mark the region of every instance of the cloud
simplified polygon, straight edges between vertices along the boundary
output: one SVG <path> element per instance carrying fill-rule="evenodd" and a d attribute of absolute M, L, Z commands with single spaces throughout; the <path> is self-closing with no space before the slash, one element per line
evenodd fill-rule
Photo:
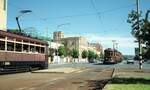
<path fill-rule="evenodd" d="M 105 48 L 111 48 L 113 44 L 112 41 L 112 40 L 116 40 L 116 43 L 118 43 L 118 46 L 121 48 L 134 48 L 138 45 L 134 42 L 135 40 L 135 38 L 131 37 L 123 37 L 109 36 L 101 36 L 94 34 L 88 34 L 90 35 L 86 35 L 86 39 L 87 38 L 89 42 L 100 42 L 104 47 Z"/>
<path fill-rule="evenodd" d="M 97 44 L 97 42 L 102 44 L 103 48 L 104 49 L 109 48 L 113 48 L 113 45 L 112 40 L 116 40 L 116 41 L 118 44 L 118 50 L 124 54 L 127 55 L 134 55 L 134 48 L 138 46 L 138 44 L 133 41 L 137 40 L 135 38 L 131 36 L 127 37 L 119 36 L 110 36 L 104 35 L 106 36 L 101 36 L 98 34 L 88 34 L 76 35 L 70 34 L 72 35 L 66 35 L 69 36 L 82 36 L 86 37 L 89 42 L 96 42 Z"/>

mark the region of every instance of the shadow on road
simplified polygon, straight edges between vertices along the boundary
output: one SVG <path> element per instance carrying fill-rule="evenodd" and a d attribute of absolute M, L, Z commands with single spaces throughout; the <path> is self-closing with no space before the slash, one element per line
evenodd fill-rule
<path fill-rule="evenodd" d="M 107 84 L 109 80 L 107 79 L 105 80 L 90 80 L 86 81 L 88 82 L 88 87 L 90 87 L 90 90 L 102 90 L 106 84 Z"/>

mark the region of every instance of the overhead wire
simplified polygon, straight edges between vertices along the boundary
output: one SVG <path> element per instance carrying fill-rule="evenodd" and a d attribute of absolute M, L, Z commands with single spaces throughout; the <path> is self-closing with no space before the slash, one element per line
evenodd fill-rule
<path fill-rule="evenodd" d="M 98 12 L 86 13 L 79 14 L 69 15 L 57 17 L 50 17 L 44 18 L 48 20 L 49 19 L 59 19 L 68 18 L 72 18 L 84 16 L 97 15 L 104 14 L 115 11 L 122 9 L 131 7 L 135 6 L 135 4 L 131 4 L 129 5 L 120 7 L 111 9 L 110 10 L 100 11 L 97 9 L 95 10 Z"/>
<path fill-rule="evenodd" d="M 101 18 L 100 14 L 101 14 L 98 10 L 95 4 L 94 0 L 90 0 L 92 6 L 95 11 L 95 12 L 98 17 L 99 21 L 101 21 Z"/>
<path fill-rule="evenodd" d="M 122 9 L 132 7 L 136 5 L 134 4 L 132 4 L 125 6 L 120 7 L 107 10 L 101 11 L 98 10 L 95 5 L 93 1 L 94 0 L 91 0 L 91 3 L 96 12 L 89 13 L 85 13 L 70 15 L 63 16 L 53 17 L 43 17 L 45 18 L 39 17 L 34 11 L 33 13 L 35 16 L 39 18 L 39 20 L 46 21 L 50 20 L 51 19 L 59 19 L 72 18 L 80 17 L 84 16 L 97 15 L 100 20 L 101 20 L 101 18 L 100 14 L 106 14 L 107 13 L 116 11 Z M 22 8 L 13 4 L 12 4 L 9 2 L 10 5 L 18 9 L 22 9 Z M 33 21 L 31 20 L 35 21 L 35 19 L 28 19 L 28 21 Z"/>
<path fill-rule="evenodd" d="M 38 15 L 33 11 L 32 14 L 36 17 L 38 18 L 36 19 L 27 19 L 23 21 L 27 22 L 25 21 L 31 21 L 29 22 L 34 21 L 39 21 L 39 20 L 44 22 L 47 23 L 48 23 L 48 19 L 49 20 L 55 19 L 53 20 L 57 19 L 61 19 L 72 18 L 81 17 L 95 15 L 97 16 L 101 25 L 104 26 L 102 21 L 101 18 L 102 13 L 103 15 L 108 13 L 123 9 L 135 6 L 135 4 L 132 4 L 119 7 L 107 10 L 102 11 L 98 11 L 100 10 L 96 7 L 94 0 L 90 0 L 90 2 L 92 6 L 95 11 L 94 12 L 86 13 L 77 14 L 71 15 L 62 16 L 54 17 L 42 17 Z M 18 10 L 22 10 L 23 8 L 13 4 L 12 5 L 9 1 L 9 4 L 13 7 L 14 7 Z M 103 31 L 106 32 L 107 32 L 107 30 Z"/>
<path fill-rule="evenodd" d="M 100 23 L 101 23 L 102 27 L 103 26 L 105 25 L 102 25 L 101 15 L 103 14 L 103 15 L 108 13 L 123 9 L 135 6 L 135 4 L 132 4 L 119 7 L 107 10 L 101 11 L 100 12 L 98 8 L 97 8 L 95 3 L 94 0 L 90 0 L 90 2 L 92 6 L 95 11 L 94 12 L 86 13 L 77 14 L 71 15 L 62 16 L 54 17 L 42 17 L 38 15 L 33 11 L 32 14 L 38 18 L 39 19 L 27 19 L 23 21 L 39 21 L 37 20 L 44 21 L 46 23 L 48 23 L 48 19 L 49 20 L 55 19 L 53 20 L 57 19 L 60 19 L 73 18 L 86 16 L 97 15 L 98 18 Z M 23 9 L 23 8 L 13 4 L 12 5 L 9 1 L 9 4 L 13 7 L 14 7 L 19 10 L 22 9 Z M 105 31 L 106 33 L 106 30 Z"/>
<path fill-rule="evenodd" d="M 95 12 L 98 19 L 100 25 L 98 26 L 104 28 L 105 28 L 102 21 L 101 17 L 101 13 L 99 12 L 97 6 L 96 8 L 95 0 L 90 0 L 90 2 Z M 106 32 L 105 30 L 104 32 Z"/>

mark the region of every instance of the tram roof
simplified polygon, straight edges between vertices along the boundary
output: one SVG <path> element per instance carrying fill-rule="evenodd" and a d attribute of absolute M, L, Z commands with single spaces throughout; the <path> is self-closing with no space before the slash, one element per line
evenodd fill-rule
<path fill-rule="evenodd" d="M 42 40 L 37 39 L 30 37 L 16 34 L 9 32 L 1 30 L 0 31 L 0 35 L 2 36 L 6 36 L 19 39 L 23 40 L 27 40 L 28 41 L 40 43 L 45 44 L 47 44 L 47 42 Z"/>

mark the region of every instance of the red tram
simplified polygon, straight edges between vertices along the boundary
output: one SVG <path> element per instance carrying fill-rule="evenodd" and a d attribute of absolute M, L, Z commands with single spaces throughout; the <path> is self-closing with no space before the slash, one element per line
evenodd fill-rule
<path fill-rule="evenodd" d="M 123 56 L 122 56 L 121 52 L 118 51 L 114 49 L 108 48 L 109 49 L 105 49 L 104 52 L 104 62 L 102 63 L 107 64 L 114 64 L 122 61 L 123 60 Z"/>
<path fill-rule="evenodd" d="M 37 40 L 39 39 L 34 39 L 30 37 L 24 36 L 19 35 L 4 31 L 0 30 L 0 70 L 2 70 L 6 68 L 12 67 L 17 68 L 25 67 L 30 68 L 39 67 L 37 68 L 43 69 L 48 67 L 48 50 L 47 52 L 48 45 L 45 41 Z"/>

